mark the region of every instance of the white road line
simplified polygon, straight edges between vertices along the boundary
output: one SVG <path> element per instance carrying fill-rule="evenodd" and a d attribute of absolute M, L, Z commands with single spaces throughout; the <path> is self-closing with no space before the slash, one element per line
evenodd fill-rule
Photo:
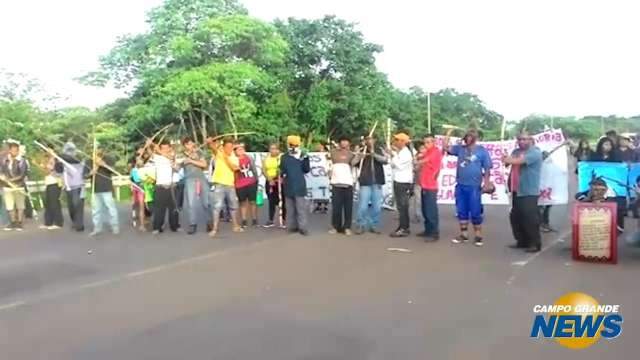
<path fill-rule="evenodd" d="M 10 303 L 8 304 L 0 305 L 0 311 L 6 310 L 18 307 L 27 304 L 23 301 L 18 301 L 16 302 Z"/>
<path fill-rule="evenodd" d="M 521 261 L 517 261 L 512 263 L 512 265 L 517 266 L 521 266 L 523 267 L 527 265 L 532 261 L 543 253 L 545 252 L 559 243 L 564 241 L 564 238 L 570 234 L 571 234 L 571 231 L 567 231 L 561 235 L 556 239 L 543 248 L 538 252 L 533 254 L 527 258 Z"/>
<path fill-rule="evenodd" d="M 129 273 L 111 278 L 77 286 L 73 288 L 60 291 L 56 291 L 43 295 L 37 296 L 32 299 L 5 304 L 0 304 L 0 311 L 8 310 L 32 303 L 47 299 L 51 299 L 74 293 L 85 289 L 96 288 L 116 283 L 124 280 L 131 279 L 179 267 L 190 264 L 196 263 L 222 255 L 234 252 L 246 251 L 263 243 L 260 241 L 249 245 L 245 247 L 234 248 L 218 251 L 180 260 L 175 262 L 138 271 Z"/>
<path fill-rule="evenodd" d="M 520 261 L 512 262 L 511 266 L 515 266 L 517 267 L 513 272 L 509 279 L 506 282 L 507 285 L 512 285 L 516 279 L 519 272 L 521 270 L 529 264 L 539 256 L 551 248 L 564 241 L 565 238 L 570 235 L 572 231 L 568 230 L 560 235 L 559 237 L 544 247 L 538 252 L 531 255 L 525 259 Z"/>

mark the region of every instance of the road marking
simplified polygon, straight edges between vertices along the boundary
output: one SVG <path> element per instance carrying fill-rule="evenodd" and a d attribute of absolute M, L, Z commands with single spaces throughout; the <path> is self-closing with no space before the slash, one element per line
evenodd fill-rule
<path fill-rule="evenodd" d="M 5 304 L 0 304 L 0 311 L 14 309 L 29 304 L 35 303 L 47 299 L 51 299 L 75 293 L 84 290 L 92 288 L 97 288 L 116 283 L 122 281 L 168 270 L 214 258 L 215 257 L 235 252 L 247 251 L 263 243 L 260 241 L 247 245 L 249 246 L 228 249 L 217 251 L 180 260 L 175 262 L 121 275 L 111 278 L 77 286 L 69 289 L 55 291 L 35 297 L 32 299 Z"/>
<path fill-rule="evenodd" d="M 18 301 L 8 304 L 0 305 L 0 311 L 6 310 L 18 307 L 27 304 L 23 301 Z"/>
<path fill-rule="evenodd" d="M 563 233 L 556 239 L 543 248 L 538 252 L 531 255 L 524 260 L 512 262 L 511 266 L 515 266 L 517 267 L 509 278 L 506 283 L 507 285 L 511 285 L 517 277 L 519 270 L 523 269 L 534 260 L 543 253 L 560 243 L 564 241 L 565 237 L 569 236 L 571 234 L 571 230 L 570 230 Z"/>

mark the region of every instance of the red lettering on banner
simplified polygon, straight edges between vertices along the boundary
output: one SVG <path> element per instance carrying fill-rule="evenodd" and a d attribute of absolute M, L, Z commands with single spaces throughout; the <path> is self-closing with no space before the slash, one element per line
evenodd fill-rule
<path fill-rule="evenodd" d="M 562 134 L 558 132 L 554 134 L 554 140 L 557 142 L 561 142 L 562 140 Z"/>
<path fill-rule="evenodd" d="M 493 159 L 492 162 L 492 169 L 494 170 L 501 169 L 502 165 L 502 163 L 500 159 Z"/>
<path fill-rule="evenodd" d="M 454 200 L 454 190 L 449 188 L 450 189 L 441 189 L 438 193 L 438 200 L 441 201 Z"/>
<path fill-rule="evenodd" d="M 441 181 L 441 186 L 446 187 L 455 186 L 456 184 L 456 176 L 454 175 L 443 175 Z"/>
<path fill-rule="evenodd" d="M 505 183 L 505 177 L 501 171 L 493 171 L 491 174 L 492 181 L 493 181 L 495 185 L 504 185 Z"/>
<path fill-rule="evenodd" d="M 549 141 L 551 139 L 551 135 L 549 133 L 545 133 L 544 136 L 545 141 Z"/>
<path fill-rule="evenodd" d="M 545 200 L 552 200 L 552 188 L 548 187 L 550 188 L 542 189 L 541 188 L 540 195 L 540 199 Z"/>
<path fill-rule="evenodd" d="M 457 167 L 457 161 L 453 160 L 455 161 L 447 161 L 446 167 L 449 169 L 453 169 Z"/>

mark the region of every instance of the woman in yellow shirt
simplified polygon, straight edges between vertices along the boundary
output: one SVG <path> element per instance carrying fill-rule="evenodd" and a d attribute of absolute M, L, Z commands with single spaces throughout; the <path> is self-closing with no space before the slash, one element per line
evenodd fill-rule
<path fill-rule="evenodd" d="M 269 153 L 263 160 L 262 168 L 265 179 L 265 189 L 267 193 L 269 204 L 269 217 L 265 227 L 269 228 L 274 226 L 274 219 L 276 207 L 280 207 L 280 227 L 285 228 L 284 222 L 286 211 L 285 207 L 280 195 L 280 171 L 279 171 L 281 155 L 278 144 L 270 144 Z"/>

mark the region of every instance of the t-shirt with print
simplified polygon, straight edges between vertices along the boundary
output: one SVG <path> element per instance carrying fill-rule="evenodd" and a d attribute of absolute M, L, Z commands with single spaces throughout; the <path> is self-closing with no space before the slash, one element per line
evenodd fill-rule
<path fill-rule="evenodd" d="M 448 154 L 458 157 L 456 181 L 460 185 L 480 187 L 483 181 L 483 173 L 489 172 L 492 166 L 492 162 L 488 152 L 482 145 L 476 145 L 472 148 L 461 145 L 454 145 L 449 149 Z"/>
<path fill-rule="evenodd" d="M 239 189 L 240 188 L 251 186 L 257 183 L 257 180 L 255 172 L 255 168 L 253 165 L 252 159 L 249 156 L 245 155 L 239 158 L 239 169 L 236 175 L 235 182 L 235 187 Z"/>

